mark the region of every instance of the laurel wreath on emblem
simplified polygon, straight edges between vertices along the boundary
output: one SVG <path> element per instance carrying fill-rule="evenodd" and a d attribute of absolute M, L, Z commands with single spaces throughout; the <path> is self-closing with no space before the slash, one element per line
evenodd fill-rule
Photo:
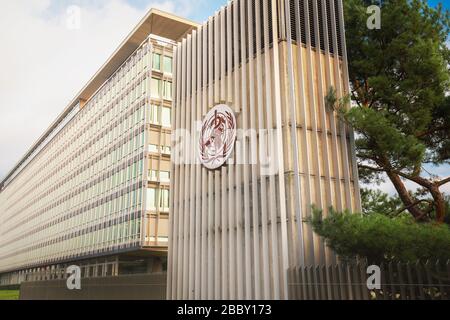
<path fill-rule="evenodd" d="M 199 146 L 199 153 L 201 162 L 209 169 L 215 169 L 223 165 L 231 154 L 233 150 L 236 138 L 236 127 L 235 118 L 231 111 L 229 111 L 224 108 L 214 108 L 208 115 L 204 121 L 201 131 Z"/>

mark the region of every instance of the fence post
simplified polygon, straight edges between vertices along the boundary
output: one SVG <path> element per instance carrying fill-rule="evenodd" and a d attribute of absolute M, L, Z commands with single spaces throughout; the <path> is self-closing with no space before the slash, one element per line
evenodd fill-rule
<path fill-rule="evenodd" d="M 298 300 L 297 294 L 296 294 L 298 282 L 297 281 L 297 272 L 296 268 L 290 268 L 289 290 L 290 297 L 288 298 L 291 300 Z"/>
<path fill-rule="evenodd" d="M 348 296 L 349 300 L 355 300 L 355 296 L 354 292 L 353 283 L 351 275 L 351 264 L 347 263 L 345 265 L 345 273 L 348 292 Z"/>
<path fill-rule="evenodd" d="M 352 264 L 352 275 L 353 281 L 352 279 L 355 295 L 355 299 L 358 300 L 362 300 L 362 283 L 360 282 L 359 269 L 359 260 L 356 264 Z"/>
<path fill-rule="evenodd" d="M 428 289 L 430 297 L 431 300 L 435 300 L 435 292 L 433 292 L 433 281 L 430 270 L 431 268 L 431 262 L 428 260 L 425 264 L 425 272 L 427 279 Z"/>
<path fill-rule="evenodd" d="M 440 262 L 438 259 L 435 264 L 436 276 L 438 283 L 439 292 L 441 300 L 445 300 L 446 292 L 445 287 L 442 282 L 441 277 Z"/>
<path fill-rule="evenodd" d="M 400 294 L 401 294 L 400 299 L 403 300 L 407 300 L 406 288 L 404 287 L 408 285 L 404 282 L 403 272 L 405 268 L 404 269 L 404 264 L 403 264 L 400 262 L 398 262 L 397 265 L 398 278 L 399 282 Z M 411 284 L 412 283 L 409 283 L 409 287 Z"/>
<path fill-rule="evenodd" d="M 407 283 L 410 284 L 414 283 L 414 280 L 412 276 L 410 263 L 408 261 L 406 264 L 407 279 L 408 279 Z M 409 285 L 408 287 L 409 291 L 409 299 L 415 299 L 416 295 L 416 286 Z"/>
<path fill-rule="evenodd" d="M 320 274 L 322 285 L 322 294 L 323 300 L 331 300 L 330 296 L 329 283 L 327 276 L 327 270 L 326 265 L 322 265 L 321 267 L 320 265 Z"/>
<path fill-rule="evenodd" d="M 422 300 L 425 299 L 424 292 L 424 284 L 422 275 L 421 264 L 418 260 L 416 263 L 416 268 L 417 277 L 418 281 L 419 295 Z"/>
<path fill-rule="evenodd" d="M 327 287 L 326 279 L 323 272 L 324 265 L 321 265 L 317 267 L 318 278 L 320 283 L 320 287 L 319 289 L 321 300 L 326 300 L 327 298 L 327 293 L 326 295 Z"/>
<path fill-rule="evenodd" d="M 339 277 L 337 265 L 331 265 L 330 267 L 332 279 L 332 286 L 333 296 L 335 300 L 340 300 L 341 298 L 341 292 L 339 286 L 337 285 L 339 282 Z"/>
<path fill-rule="evenodd" d="M 370 300 L 369 294 L 369 290 L 367 286 L 367 264 L 368 266 L 367 260 L 365 260 L 359 263 L 359 268 L 361 285 L 362 295 L 362 299 L 366 300 Z"/>
<path fill-rule="evenodd" d="M 306 300 L 308 299 L 306 283 L 305 268 L 304 266 L 303 266 L 299 268 L 299 283 L 300 295 L 302 300 Z"/>
<path fill-rule="evenodd" d="M 345 286 L 345 278 L 343 274 L 343 269 L 342 264 L 339 263 L 337 266 L 337 272 L 339 281 L 338 281 L 337 285 L 340 292 L 340 300 L 346 300 L 347 298 L 347 294 Z"/>
<path fill-rule="evenodd" d="M 378 291 L 377 298 L 378 296 L 378 295 L 382 295 L 382 299 L 384 300 L 388 300 L 388 297 L 386 281 L 387 281 L 385 264 L 383 263 L 382 262 L 380 266 L 381 274 L 381 290 L 378 290 Z"/>
<path fill-rule="evenodd" d="M 333 289 L 334 284 L 334 280 L 332 275 L 333 273 L 331 269 L 332 269 L 332 266 L 330 265 L 326 265 L 328 266 L 325 266 L 326 277 L 328 285 L 327 288 L 328 294 L 328 298 L 329 300 L 333 300 L 334 298 L 334 287 Z"/>

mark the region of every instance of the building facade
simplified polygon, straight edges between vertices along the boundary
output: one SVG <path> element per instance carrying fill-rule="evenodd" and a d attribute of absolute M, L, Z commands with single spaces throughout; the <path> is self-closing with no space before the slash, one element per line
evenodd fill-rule
<path fill-rule="evenodd" d="M 340 99 L 349 93 L 342 0 L 233 0 L 179 43 L 175 49 L 174 131 L 172 176 L 168 276 L 168 299 L 288 299 L 287 270 L 295 266 L 334 263 L 337 259 L 305 221 L 311 214 L 313 205 L 327 213 L 330 206 L 338 210 L 360 211 L 360 201 L 353 132 L 338 117 L 326 98 L 332 88 Z M 237 139 L 231 157 L 225 165 L 215 170 L 208 170 L 199 160 L 198 141 L 204 130 L 201 124 L 211 109 L 224 104 L 233 109 L 236 120 Z M 224 132 L 217 121 L 213 141 Z"/>
<path fill-rule="evenodd" d="M 169 184 L 170 178 L 172 85 L 173 79 L 173 47 L 179 39 L 196 27 L 195 23 L 152 9 L 92 79 L 19 163 L 1 183 L 0 202 L 0 284 L 14 284 L 29 280 L 46 280 L 64 277 L 66 266 L 75 264 L 82 266 L 83 277 L 107 276 L 130 273 L 159 272 L 165 270 L 168 242 Z"/>

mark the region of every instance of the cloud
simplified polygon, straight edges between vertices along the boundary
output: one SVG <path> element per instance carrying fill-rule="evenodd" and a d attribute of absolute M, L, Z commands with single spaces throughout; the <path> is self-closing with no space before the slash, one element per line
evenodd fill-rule
<path fill-rule="evenodd" d="M 0 5 L 0 41 L 1 45 L 0 54 L 1 71 L 0 76 L 0 178 L 5 175 L 48 127 L 110 55 L 148 10 L 153 7 L 185 16 L 190 14 L 196 6 L 200 5 L 206 0 L 156 0 L 152 1 L 124 0 L 76 0 L 72 1 L 60 0 L 16 0 L 14 1 L 2 1 Z M 74 3 L 81 8 L 80 30 L 70 30 L 67 26 L 68 13 L 67 8 Z"/>

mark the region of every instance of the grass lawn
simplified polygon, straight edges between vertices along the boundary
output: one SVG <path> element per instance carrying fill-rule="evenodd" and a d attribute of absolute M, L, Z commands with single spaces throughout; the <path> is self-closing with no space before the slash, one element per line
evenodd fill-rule
<path fill-rule="evenodd" d="M 19 298 L 19 290 L 0 290 L 0 300 L 18 300 Z"/>

